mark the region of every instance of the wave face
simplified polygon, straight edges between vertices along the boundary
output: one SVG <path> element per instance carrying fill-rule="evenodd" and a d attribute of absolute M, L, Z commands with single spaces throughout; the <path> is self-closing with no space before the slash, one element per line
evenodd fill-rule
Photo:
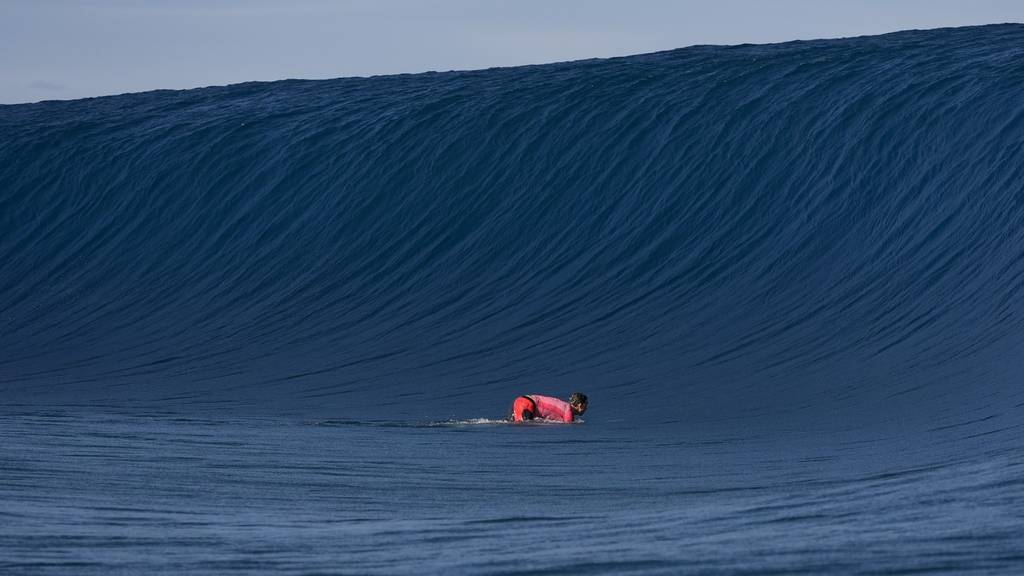
<path fill-rule="evenodd" d="M 9 400 L 296 407 L 333 413 L 467 418 L 499 415 L 517 392 L 589 392 L 593 418 L 620 410 L 642 419 L 887 419 L 960 420 L 1020 409 L 1024 343 L 1024 25 L 998 25 L 762 46 L 698 47 L 633 57 L 492 70 L 314 81 L 288 81 L 0 107 L 0 383 Z"/>

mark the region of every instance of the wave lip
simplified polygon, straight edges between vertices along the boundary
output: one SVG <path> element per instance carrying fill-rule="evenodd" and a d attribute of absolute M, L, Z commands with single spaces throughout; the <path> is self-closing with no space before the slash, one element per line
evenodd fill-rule
<path fill-rule="evenodd" d="M 1024 402 L 1016 384 L 1022 349 L 1024 111 L 1021 107 L 1023 25 L 996 25 L 760 46 L 697 47 L 632 57 L 480 71 L 321 81 L 291 81 L 0 107 L 0 383 L 17 398 L 276 408 L 280 404 L 427 419 L 444 408 L 480 415 L 481 402 L 504 403 L 524 386 L 581 389 L 656 421 L 675 418 L 888 419 L 918 414 L 936 427 Z"/>

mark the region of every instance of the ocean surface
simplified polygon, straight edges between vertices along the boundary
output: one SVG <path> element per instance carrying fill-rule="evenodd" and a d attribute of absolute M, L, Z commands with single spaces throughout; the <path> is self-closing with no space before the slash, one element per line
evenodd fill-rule
<path fill-rule="evenodd" d="M 648 55 L 501 69 L 314 81 L 293 80 L 0 107 L 0 574 L 966 574 L 1020 574 L 1024 560 L 1024 25 L 1006 24 L 770 45 L 699 46 Z M 587 392 L 591 406 L 580 423 L 511 425 L 501 420 L 518 393 L 564 395 Z"/>

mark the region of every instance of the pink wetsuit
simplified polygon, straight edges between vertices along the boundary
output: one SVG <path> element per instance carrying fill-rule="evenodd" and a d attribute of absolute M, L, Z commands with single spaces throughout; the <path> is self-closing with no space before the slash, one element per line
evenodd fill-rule
<path fill-rule="evenodd" d="M 552 397 L 531 394 L 527 396 L 533 400 L 536 405 L 536 412 L 535 416 L 543 419 L 564 422 L 574 422 L 574 416 L 570 404 L 563 400 Z"/>

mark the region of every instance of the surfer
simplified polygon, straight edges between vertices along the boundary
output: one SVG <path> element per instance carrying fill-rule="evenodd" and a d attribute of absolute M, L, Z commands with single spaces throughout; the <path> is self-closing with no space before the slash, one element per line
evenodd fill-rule
<path fill-rule="evenodd" d="M 588 402 L 587 396 L 576 391 L 569 398 L 568 402 L 557 398 L 532 394 L 519 397 L 514 401 L 510 418 L 513 422 L 520 422 L 532 420 L 536 418 L 560 422 L 572 422 L 587 410 Z"/>

